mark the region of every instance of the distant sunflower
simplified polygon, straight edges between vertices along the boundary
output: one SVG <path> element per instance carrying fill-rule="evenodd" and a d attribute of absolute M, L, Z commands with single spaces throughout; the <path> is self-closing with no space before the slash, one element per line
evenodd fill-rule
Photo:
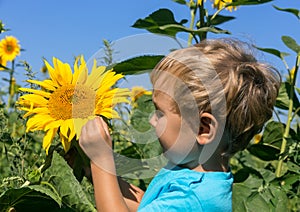
<path fill-rule="evenodd" d="M 5 38 L 0 41 L 0 55 L 4 61 L 11 61 L 15 59 L 15 57 L 19 55 L 20 53 L 20 44 L 19 46 L 18 41 L 15 37 L 11 36 L 6 36 Z"/>
<path fill-rule="evenodd" d="M 6 62 L 7 63 L 0 55 L 0 63 L 2 66 L 6 66 Z M 4 68 L 0 66 L 0 70 L 4 70 Z"/>
<path fill-rule="evenodd" d="M 152 95 L 152 92 L 150 91 L 148 91 L 144 88 L 140 86 L 134 86 L 136 87 L 132 87 L 131 92 L 131 100 L 132 102 L 136 102 L 138 98 L 139 98 L 144 95 Z"/>
<path fill-rule="evenodd" d="M 42 88 L 39 90 L 27 88 L 22 88 L 19 90 L 30 93 L 20 97 L 18 103 L 21 110 L 27 111 L 24 117 L 31 116 L 27 122 L 26 131 L 31 131 L 42 130 L 46 132 L 43 141 L 43 146 L 47 154 L 53 138 L 58 131 L 65 153 L 69 150 L 73 138 L 79 139 L 82 126 L 90 119 L 94 118 L 97 114 L 110 119 L 119 117 L 118 113 L 114 110 L 114 106 L 119 103 L 129 103 L 128 98 L 130 94 L 129 89 L 113 88 L 116 82 L 124 76 L 120 74 L 117 74 L 111 70 L 106 71 L 104 66 L 97 66 L 95 60 L 90 75 L 88 75 L 88 70 L 82 56 L 79 63 L 79 58 L 75 62 L 73 75 L 70 65 L 62 62 L 58 58 L 53 58 L 53 68 L 46 60 L 45 62 L 50 78 L 44 81 L 28 80 L 29 83 L 38 85 Z"/>
<path fill-rule="evenodd" d="M 213 7 L 219 10 L 220 9 L 224 7 L 228 4 L 233 2 L 233 0 L 214 0 Z M 225 10 L 229 10 L 231 13 L 232 9 L 236 10 L 236 7 L 230 6 L 225 8 L 227 9 Z"/>

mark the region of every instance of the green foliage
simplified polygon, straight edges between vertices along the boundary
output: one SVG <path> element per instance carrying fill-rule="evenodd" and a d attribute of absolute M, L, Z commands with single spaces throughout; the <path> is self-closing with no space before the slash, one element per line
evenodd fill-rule
<path fill-rule="evenodd" d="M 162 55 L 152 55 L 154 56 L 148 55 L 143 55 L 145 56 L 140 56 L 123 61 L 115 65 L 113 68 L 116 73 L 121 73 L 127 75 L 141 74 L 146 72 L 150 72 L 154 67 L 163 57 Z"/>
<path fill-rule="evenodd" d="M 43 132 L 25 133 L 26 120 L 16 108 L 17 91 L 18 85 L 11 87 L 15 67 L 10 68 L 4 67 L 10 78 L 5 80 L 10 84 L 10 89 L 5 93 L 0 94 L 2 101 L 0 107 L 0 211 L 95 211 L 94 193 L 90 175 L 83 171 L 89 169 L 87 159 L 76 142 L 68 153 L 64 154 L 59 148 L 52 147 L 47 157 L 40 144 L 44 136 Z M 253 141 L 245 151 L 236 154 L 231 161 L 231 167 L 235 180 L 233 188 L 233 211 L 300 211 L 300 205 L 300 141 L 300 105 L 299 101 L 300 89 L 296 87 L 297 77 L 300 60 L 300 46 L 294 38 L 284 35 L 281 39 L 290 52 L 288 53 L 272 48 L 255 47 L 262 51 L 273 55 L 283 61 L 288 73 L 281 85 L 276 103 L 275 114 L 274 118 L 265 125 L 259 141 Z M 112 130 L 117 171 L 120 176 L 145 190 L 152 177 L 165 163 L 159 143 L 154 136 L 153 129 L 148 122 L 151 115 L 155 109 L 150 95 L 142 95 L 129 107 L 119 108 L 122 120 L 114 120 L 109 123 Z M 190 20 L 184 19 L 177 22 L 172 11 L 168 9 L 159 9 L 144 18 L 137 20 L 131 27 L 147 30 L 152 33 L 166 35 L 177 39 L 178 33 L 187 33 L 189 37 L 189 45 L 207 38 L 208 33 L 231 33 L 227 30 L 223 30 L 218 26 L 236 18 L 233 16 L 220 15 L 221 11 L 231 6 L 257 5 L 269 2 L 272 0 L 237 0 L 224 6 L 212 14 L 208 14 L 205 4 L 199 5 L 194 1 L 172 0 L 188 9 L 191 15 Z M 116 64 L 113 61 L 113 48 L 110 42 L 103 40 L 106 50 L 104 61 L 108 66 L 112 66 L 116 72 L 128 75 L 140 74 L 149 71 L 162 59 L 163 55 L 144 55 L 129 59 Z M 26 61 L 21 61 L 19 65 L 25 69 L 27 79 L 34 79 L 35 75 Z M 276 10 L 291 14 L 300 20 L 299 10 L 292 8 L 281 8 L 274 6 Z M 295 62 L 290 69 L 284 58 L 296 55 Z M 4 26 L 0 20 L 0 33 L 5 32 Z M 60 141 L 55 137 L 54 144 Z M 10 99 L 7 103 L 3 99 Z"/>
<path fill-rule="evenodd" d="M 284 57 L 289 55 L 289 54 L 284 52 L 280 52 L 279 50 L 271 48 L 261 48 L 256 46 L 256 48 L 264 52 L 266 52 L 276 56 L 281 59 L 284 59 Z"/>
<path fill-rule="evenodd" d="M 294 15 L 299 19 L 300 19 L 300 11 L 294 8 L 281 8 L 274 5 L 273 6 L 274 8 L 280 11 L 282 11 L 290 13 Z"/>
<path fill-rule="evenodd" d="M 257 5 L 270 2 L 274 0 L 236 0 L 226 6 L 234 6 L 249 5 Z"/>
<path fill-rule="evenodd" d="M 45 172 L 41 182 L 46 181 L 48 186 L 50 184 L 53 189 L 59 196 L 59 198 L 64 205 L 77 211 L 96 211 L 93 204 L 89 200 L 83 189 L 80 184 L 75 177 L 71 168 L 67 163 L 58 153 L 54 152 L 51 165 Z"/>
<path fill-rule="evenodd" d="M 184 23 L 188 22 L 186 21 L 188 20 L 184 19 L 179 22 L 178 22 L 174 19 L 174 15 L 173 12 L 168 9 L 159 9 L 143 19 L 139 19 L 131 26 L 137 28 L 146 29 L 150 32 L 160 34 L 168 35 L 174 37 L 175 37 L 177 33 L 181 31 L 178 27 L 165 27 L 166 26 L 170 25 L 175 26 L 180 26 L 182 27 Z"/>
<path fill-rule="evenodd" d="M 143 95 L 134 102 L 133 107 L 130 112 L 129 119 L 129 123 L 126 127 L 124 133 L 123 138 L 130 141 L 127 146 L 120 147 L 126 142 L 119 139 L 117 144 L 115 144 L 116 159 L 117 174 L 129 180 L 128 181 L 145 190 L 155 174 L 166 162 L 162 155 L 162 149 L 149 122 L 149 118 L 155 109 L 153 104 L 151 95 Z"/>
<path fill-rule="evenodd" d="M 53 211 L 53 212 L 59 210 L 59 202 L 55 202 L 56 197 L 54 195 L 51 190 L 48 190 L 42 187 L 32 187 L 26 186 L 28 187 L 24 187 L 16 189 L 10 189 L 3 193 L 0 197 L 0 212 L 16 210 L 17 211 Z"/>
<path fill-rule="evenodd" d="M 0 205 L 1 211 L 7 211 L 11 208 L 24 211 L 38 211 L 42 210 L 49 211 L 96 211 L 94 204 L 91 200 L 90 194 L 82 188 L 83 187 L 75 177 L 72 170 L 65 160 L 58 153 L 54 152 L 53 154 L 51 166 L 40 176 L 38 182 L 31 183 L 33 182 L 28 181 L 19 188 L 11 188 L 5 191 L 0 197 Z"/>

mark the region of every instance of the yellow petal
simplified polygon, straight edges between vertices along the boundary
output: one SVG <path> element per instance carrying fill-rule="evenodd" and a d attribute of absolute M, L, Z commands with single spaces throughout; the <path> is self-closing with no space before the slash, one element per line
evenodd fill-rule
<path fill-rule="evenodd" d="M 87 80 L 88 76 L 88 70 L 86 66 L 87 65 L 83 65 L 81 64 L 79 68 L 80 70 L 80 71 L 78 75 L 78 79 L 73 83 L 80 84 L 85 84 Z"/>
<path fill-rule="evenodd" d="M 83 126 L 87 123 L 89 119 L 87 117 L 86 119 L 76 118 L 77 119 L 73 119 L 74 127 L 76 134 L 76 139 L 78 140 L 81 134 L 81 130 Z"/>
<path fill-rule="evenodd" d="M 116 84 L 116 83 L 119 79 L 123 78 L 123 75 L 119 74 L 115 75 L 114 76 L 115 72 L 106 72 L 101 82 L 101 84 L 97 92 L 102 93 L 104 93 L 108 91 L 112 86 Z"/>
<path fill-rule="evenodd" d="M 68 120 L 64 120 L 61 124 L 60 128 L 60 132 L 63 136 L 67 138 L 70 136 L 68 136 L 69 132 L 68 134 L 69 130 L 71 124 L 72 126 L 72 119 L 66 119 Z"/>
<path fill-rule="evenodd" d="M 22 92 L 27 92 L 42 96 L 48 98 L 50 98 L 51 94 L 52 93 L 44 92 L 46 91 L 37 90 L 29 88 L 21 88 L 18 90 L 24 91 Z"/>
<path fill-rule="evenodd" d="M 48 90 L 53 91 L 57 89 L 52 85 L 47 82 L 50 80 L 46 81 L 47 80 L 43 81 L 31 80 L 27 80 L 27 82 L 38 85 Z"/>
<path fill-rule="evenodd" d="M 57 73 L 53 67 L 52 69 L 52 67 L 45 59 L 44 61 L 45 65 L 49 73 L 50 77 L 52 80 L 55 86 L 55 87 L 59 87 L 60 83 L 59 85 Z"/>
<path fill-rule="evenodd" d="M 52 140 L 55 135 L 56 131 L 57 133 L 57 128 L 51 128 L 53 129 L 49 129 L 46 133 L 43 139 L 43 147 L 46 151 L 47 156 L 48 155 L 48 151 L 50 147 Z"/>
<path fill-rule="evenodd" d="M 86 62 L 85 64 L 84 57 L 82 56 L 80 56 L 80 64 L 78 67 L 78 62 L 79 58 L 77 57 L 76 59 L 73 68 L 74 66 L 74 72 L 72 80 L 72 84 L 75 85 L 77 83 L 78 79 L 79 76 L 83 69 L 83 67 L 86 67 Z"/>
<path fill-rule="evenodd" d="M 57 88 L 59 86 L 52 81 L 53 80 L 47 79 L 42 82 L 44 82 L 52 86 L 53 87 Z"/>
<path fill-rule="evenodd" d="M 60 136 L 61 142 L 65 152 L 66 152 L 70 149 L 71 143 L 68 139 L 69 138 L 64 137 L 61 133 Z"/>
<path fill-rule="evenodd" d="M 94 90 L 98 89 L 103 80 L 103 73 L 105 72 L 106 68 L 107 67 L 103 66 L 96 67 L 96 60 L 94 60 L 94 62 L 92 70 L 87 80 L 86 85 L 90 87 Z"/>
<path fill-rule="evenodd" d="M 35 114 L 44 115 L 48 115 L 49 113 L 49 112 L 48 108 L 43 107 L 41 108 L 35 108 L 31 110 L 28 111 L 23 117 L 25 118 L 31 115 Z"/>
<path fill-rule="evenodd" d="M 44 115 L 36 114 L 36 115 L 32 117 L 28 120 L 26 124 L 27 128 L 26 130 L 27 132 L 32 131 L 40 130 L 44 130 L 44 128 L 46 125 L 48 123 L 54 120 L 48 115 Z"/>
<path fill-rule="evenodd" d="M 53 121 L 45 126 L 44 131 L 45 129 L 45 131 L 50 129 L 53 128 L 58 128 L 61 124 L 63 121 L 64 120 L 56 120 L 56 122 L 53 118 Z"/>
<path fill-rule="evenodd" d="M 60 85 L 71 84 L 72 80 L 72 71 L 69 65 L 70 64 L 64 63 L 58 59 L 57 58 L 53 58 L 53 62 L 54 68 L 57 73 L 57 80 Z"/>
<path fill-rule="evenodd" d="M 109 119 L 115 118 L 119 118 L 119 116 L 117 112 L 111 108 L 103 108 L 105 109 L 95 110 L 95 114 L 104 116 L 105 117 Z"/>
<path fill-rule="evenodd" d="M 76 133 L 74 127 L 74 122 L 71 118 L 70 120 L 69 127 L 70 132 L 69 130 L 69 142 L 75 137 Z"/>
<path fill-rule="evenodd" d="M 25 103 L 31 102 L 37 105 L 37 106 L 41 106 L 46 105 L 48 104 L 48 100 L 43 97 L 39 95 L 33 94 L 26 94 L 22 96 L 19 98 L 25 100 L 29 101 L 28 102 L 24 102 L 20 101 L 20 104 L 26 106 L 23 104 L 27 104 Z"/>

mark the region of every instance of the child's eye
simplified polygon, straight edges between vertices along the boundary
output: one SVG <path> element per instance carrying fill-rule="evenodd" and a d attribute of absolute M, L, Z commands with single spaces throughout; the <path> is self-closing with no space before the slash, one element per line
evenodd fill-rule
<path fill-rule="evenodd" d="M 158 110 L 157 111 L 156 109 L 155 114 L 158 119 L 164 116 L 164 113 L 162 111 Z"/>

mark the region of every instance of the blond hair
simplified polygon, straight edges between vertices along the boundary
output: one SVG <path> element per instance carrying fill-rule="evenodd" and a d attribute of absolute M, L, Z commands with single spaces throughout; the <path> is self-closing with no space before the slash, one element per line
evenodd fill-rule
<path fill-rule="evenodd" d="M 230 137 L 225 152 L 229 156 L 241 150 L 245 149 L 254 135 L 261 131 L 264 125 L 272 116 L 274 106 L 280 85 L 281 79 L 280 75 L 276 69 L 270 65 L 257 61 L 252 52 L 250 45 L 240 41 L 231 39 L 218 39 L 214 40 L 205 40 L 194 46 L 172 52 L 161 61 L 155 68 L 151 74 L 151 80 L 154 85 L 163 72 L 167 72 L 180 79 L 192 94 L 197 106 L 199 113 L 208 112 L 212 113 L 219 120 L 223 120 L 227 131 Z M 186 88 L 179 86 L 175 89 L 176 104 L 182 104 L 187 110 L 190 106 L 189 102 L 186 98 Z"/>

